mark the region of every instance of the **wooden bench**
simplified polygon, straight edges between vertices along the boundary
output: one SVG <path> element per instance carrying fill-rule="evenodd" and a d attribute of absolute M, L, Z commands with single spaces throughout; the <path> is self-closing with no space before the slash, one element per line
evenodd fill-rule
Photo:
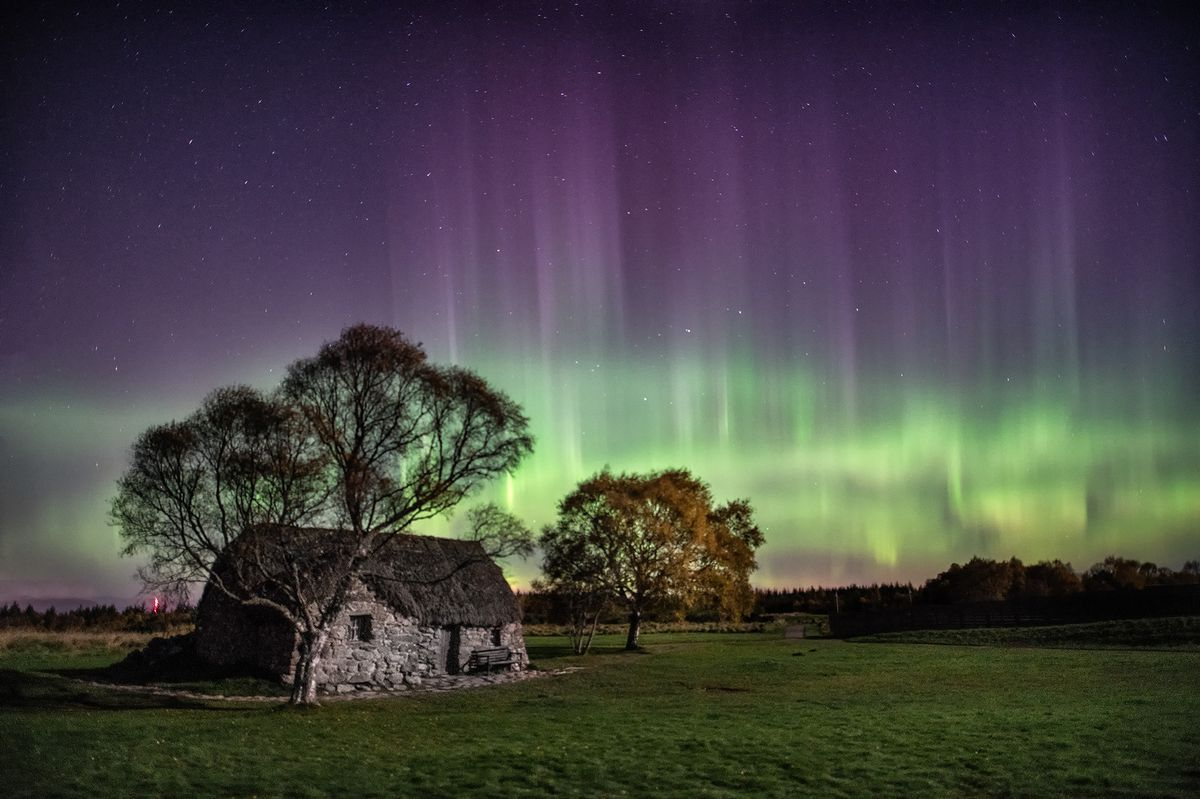
<path fill-rule="evenodd" d="M 501 666 L 509 668 L 518 661 L 513 651 L 506 647 L 498 647 L 494 648 L 473 649 L 465 667 L 465 671 L 469 672 L 487 669 L 485 670 L 490 673 L 496 667 Z"/>

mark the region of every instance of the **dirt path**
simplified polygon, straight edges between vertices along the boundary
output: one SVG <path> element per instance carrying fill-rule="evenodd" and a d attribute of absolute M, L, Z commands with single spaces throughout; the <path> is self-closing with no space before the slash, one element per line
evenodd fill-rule
<path fill-rule="evenodd" d="M 528 670 L 481 675 L 428 677 L 423 679 L 420 685 L 396 690 L 357 690 L 347 693 L 322 694 L 320 698 L 321 703 L 361 700 L 445 692 L 519 682 L 578 671 L 579 666 L 551 671 Z M 264 703 L 286 704 L 288 697 L 274 696 L 246 695 L 228 696 L 173 689 L 156 685 L 136 685 L 105 682 L 66 677 L 62 678 L 94 687 L 136 694 L 199 701 Z"/>

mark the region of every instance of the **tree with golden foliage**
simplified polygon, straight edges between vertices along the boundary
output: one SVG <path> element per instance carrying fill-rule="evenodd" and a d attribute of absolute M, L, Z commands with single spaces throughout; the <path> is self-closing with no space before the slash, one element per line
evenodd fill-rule
<path fill-rule="evenodd" d="M 540 541 L 546 557 L 543 566 L 546 586 L 586 586 L 625 606 L 629 620 L 626 649 L 637 649 L 643 616 L 654 606 L 688 607 L 703 599 L 713 600 L 725 618 L 744 616 L 754 602 L 748 576 L 756 567 L 754 552 L 764 542 L 747 500 L 737 500 L 714 508 L 710 486 L 683 469 L 672 469 L 646 474 L 614 474 L 606 469 L 578 486 L 559 503 L 559 521 L 544 531 Z"/>

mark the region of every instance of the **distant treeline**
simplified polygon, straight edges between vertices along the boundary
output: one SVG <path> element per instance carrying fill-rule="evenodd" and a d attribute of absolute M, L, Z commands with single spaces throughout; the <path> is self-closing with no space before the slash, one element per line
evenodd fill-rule
<path fill-rule="evenodd" d="M 1080 574 L 1070 564 L 1055 560 L 1026 565 L 1016 558 L 998 561 L 975 557 L 962 565 L 955 563 L 919 588 L 910 583 L 892 583 L 783 589 L 776 588 L 756 589 L 751 621 L 781 614 L 831 614 L 870 610 L 900 609 L 917 605 L 933 605 L 1002 600 L 1065 597 L 1081 593 L 1175 585 L 1200 584 L 1200 560 L 1191 560 L 1177 571 L 1151 563 L 1111 555 Z M 562 624 L 570 612 L 566 598 L 534 592 L 518 594 L 527 624 Z M 698 622 L 718 621 L 718 609 L 703 604 L 685 613 L 673 607 L 659 607 L 649 617 L 661 621 L 681 619 Z M 612 607 L 601 615 L 600 623 L 621 623 L 622 615 Z"/>
<path fill-rule="evenodd" d="M 28 604 L 23 610 L 15 601 L 6 606 L 0 604 L 0 629 L 38 629 L 57 632 L 85 631 L 90 632 L 164 632 L 173 627 L 194 623 L 194 608 L 183 604 L 169 611 L 152 612 L 143 605 L 129 606 L 120 611 L 113 605 L 102 605 L 83 607 L 61 612 L 52 607 L 40 613 Z"/>
<path fill-rule="evenodd" d="M 819 587 L 784 589 L 756 589 L 755 616 L 799 613 L 828 614 L 855 610 L 909 606 L 920 592 L 910 583 L 887 583 L 883 584 L 861 585 L 855 584 L 838 587 Z"/>
<path fill-rule="evenodd" d="M 1200 584 L 1200 560 L 1189 561 L 1179 570 L 1117 556 L 1110 556 L 1080 574 L 1068 563 L 1056 560 L 1026 565 L 1016 558 L 998 561 L 975 557 L 963 565 L 955 563 L 919 588 L 909 584 L 854 585 L 834 588 L 758 589 L 755 613 L 759 615 L 802 612 L 832 613 L 862 610 L 880 610 L 925 604 L 941 604 L 1063 597 L 1090 592 L 1137 589 L 1160 586 Z"/>
<path fill-rule="evenodd" d="M 1200 584 L 1200 560 L 1187 561 L 1179 572 L 1150 562 L 1143 562 L 1113 555 L 1092 566 L 1081 574 L 1076 573 L 1069 564 L 1058 560 L 1041 562 L 1027 566 L 1015 558 L 1005 561 L 995 561 L 974 557 L 964 565 L 952 564 L 949 569 L 926 583 L 919 593 L 921 601 L 936 604 L 1030 598 L 1061 597 L 1084 592 L 1106 591 L 1176 585 Z"/>

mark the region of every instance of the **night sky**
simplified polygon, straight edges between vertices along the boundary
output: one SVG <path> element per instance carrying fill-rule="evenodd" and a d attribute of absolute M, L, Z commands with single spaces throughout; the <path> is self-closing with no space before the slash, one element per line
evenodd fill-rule
<path fill-rule="evenodd" d="M 552 520 L 556 500 L 597 469 L 692 468 L 722 499 L 749 496 L 767 535 L 756 583 L 779 585 L 924 578 L 971 556 L 1067 559 L 1081 569 L 1113 552 L 1176 567 L 1200 554 L 1200 24 L 1165 3 L 976 4 L 643 2 L 634 4 L 432 3 L 384 13 L 367 4 L 243 4 L 243 8 L 91 3 L 4 11 L 0 176 L 0 597 L 132 598 L 138 587 L 105 512 L 135 436 L 150 425 L 188 414 L 211 388 L 240 381 L 271 388 L 287 365 L 357 321 L 394 325 L 439 360 L 472 367 L 527 409 L 538 445 L 516 477 L 487 491 L 536 527 Z M 509 567 L 523 584 L 537 565 Z"/>

